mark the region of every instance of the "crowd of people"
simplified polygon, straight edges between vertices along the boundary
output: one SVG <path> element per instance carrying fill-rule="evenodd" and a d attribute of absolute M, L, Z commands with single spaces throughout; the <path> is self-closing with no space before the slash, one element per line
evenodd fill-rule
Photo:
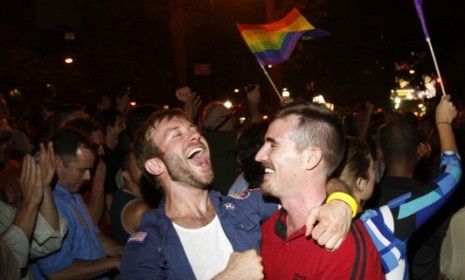
<path fill-rule="evenodd" d="M 180 88 L 174 93 L 181 105 L 172 109 L 150 104 L 130 106 L 130 97 L 127 91 L 114 97 L 98 96 L 90 107 L 79 103 L 63 104 L 51 111 L 34 103 L 12 114 L 5 98 L 0 99 L 0 279 L 465 279 L 465 240 L 460 233 L 465 224 L 464 211 L 465 196 L 461 180 L 461 155 L 463 148 L 464 114 L 454 106 L 449 96 L 438 97 L 425 116 L 374 109 L 372 104 L 357 112 L 335 112 L 320 104 L 288 100 L 269 118 L 262 116 L 260 86 L 256 85 L 247 91 L 246 118 L 239 118 L 237 108 L 224 106 L 223 102 L 213 101 L 203 106 L 200 96 L 187 87 Z"/>

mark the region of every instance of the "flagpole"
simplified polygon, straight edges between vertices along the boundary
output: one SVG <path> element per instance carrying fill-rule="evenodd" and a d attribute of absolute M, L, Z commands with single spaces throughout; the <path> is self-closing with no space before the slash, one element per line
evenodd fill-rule
<path fill-rule="evenodd" d="M 445 97 L 446 93 L 445 88 L 443 84 L 443 80 L 439 69 L 438 64 L 436 59 L 435 54 L 431 41 L 430 37 L 428 37 L 427 36 L 426 41 L 429 47 L 433 60 L 434 65 L 438 76 L 441 89 L 443 97 L 444 95 Z"/>
<path fill-rule="evenodd" d="M 435 55 L 435 54 L 431 41 L 429 33 L 427 27 L 426 22 L 423 11 L 423 0 L 413 0 L 417 14 L 421 24 L 425 39 L 429 47 L 431 55 L 432 55 L 434 66 L 439 79 L 441 89 L 443 96 L 446 95 L 445 89 L 438 65 Z"/>
<path fill-rule="evenodd" d="M 268 72 L 262 64 L 257 60 L 257 62 L 260 66 L 268 80 L 272 86 L 274 90 L 280 101 L 281 102 L 283 101 L 283 97 L 280 94 L 276 86 L 270 76 Z"/>

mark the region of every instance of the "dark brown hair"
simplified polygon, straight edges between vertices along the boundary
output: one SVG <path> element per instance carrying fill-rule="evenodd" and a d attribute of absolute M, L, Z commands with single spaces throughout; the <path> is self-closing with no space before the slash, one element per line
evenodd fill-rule
<path fill-rule="evenodd" d="M 276 114 L 275 119 L 281 119 L 293 115 L 299 116 L 299 124 L 298 129 L 293 138 L 296 144 L 298 150 L 302 150 L 310 146 L 314 146 L 318 147 L 322 150 L 323 158 L 327 172 L 327 176 L 331 175 L 339 165 L 343 157 L 345 146 L 345 134 L 343 128 L 342 122 L 338 114 L 330 110 L 325 105 L 303 102 L 292 103 L 281 108 Z"/>
<path fill-rule="evenodd" d="M 163 110 L 155 112 L 148 118 L 138 130 L 133 143 L 134 147 L 134 151 L 138 166 L 142 172 L 143 175 L 151 182 L 158 186 L 157 180 L 150 174 L 145 170 L 145 162 L 151 158 L 162 157 L 164 153 L 153 141 L 151 135 L 152 137 L 153 132 L 161 122 L 166 120 L 170 120 L 177 117 L 182 118 L 188 119 L 186 115 L 182 110 L 178 109 L 170 109 L 168 110 Z"/>

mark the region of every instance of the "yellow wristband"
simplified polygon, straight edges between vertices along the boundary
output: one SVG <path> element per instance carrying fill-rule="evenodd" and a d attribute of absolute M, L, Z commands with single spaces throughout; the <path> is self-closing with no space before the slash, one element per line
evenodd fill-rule
<path fill-rule="evenodd" d="M 334 193 L 330 194 L 326 200 L 326 203 L 328 203 L 334 200 L 339 200 L 344 202 L 350 206 L 352 210 L 352 218 L 356 216 L 358 212 L 358 204 L 356 200 L 350 195 L 346 193 L 342 192 L 332 192 Z"/>

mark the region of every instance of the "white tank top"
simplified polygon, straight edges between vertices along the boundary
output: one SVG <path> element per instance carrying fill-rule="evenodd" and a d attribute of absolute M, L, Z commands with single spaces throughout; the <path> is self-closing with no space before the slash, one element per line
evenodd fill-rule
<path fill-rule="evenodd" d="M 211 222 L 202 228 L 192 229 L 185 228 L 173 223 L 173 225 L 181 241 L 184 250 L 187 256 L 196 278 L 199 280 L 204 280 L 211 279 L 217 274 L 226 268 L 230 255 L 233 251 L 232 246 L 225 234 L 223 230 L 220 221 L 216 215 Z"/>

